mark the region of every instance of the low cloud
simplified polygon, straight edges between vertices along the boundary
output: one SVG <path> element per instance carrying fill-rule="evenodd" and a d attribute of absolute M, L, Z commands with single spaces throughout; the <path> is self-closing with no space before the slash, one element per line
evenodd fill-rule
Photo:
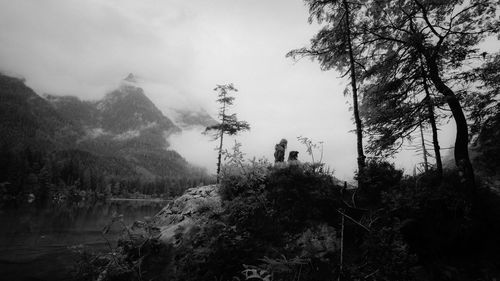
<path fill-rule="evenodd" d="M 170 148 L 180 153 L 189 163 L 206 168 L 209 173 L 216 173 L 217 153 L 215 150 L 216 143 L 210 141 L 210 137 L 202 134 L 202 127 L 189 130 L 183 130 L 182 133 L 171 135 L 168 140 L 170 144 L 169 150 Z"/>

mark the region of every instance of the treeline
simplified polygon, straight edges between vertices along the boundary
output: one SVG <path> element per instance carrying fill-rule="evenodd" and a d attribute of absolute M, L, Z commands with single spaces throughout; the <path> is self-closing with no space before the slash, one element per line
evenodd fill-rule
<path fill-rule="evenodd" d="M 214 179 L 209 176 L 201 176 L 170 178 L 159 178 L 149 182 L 144 182 L 137 178 L 131 179 L 127 179 L 111 178 L 105 186 L 105 193 L 113 196 L 138 198 L 142 195 L 154 197 L 165 197 L 172 198 L 181 195 L 186 189 L 197 186 L 213 183 Z"/>
<path fill-rule="evenodd" d="M 210 184 L 213 180 L 202 169 L 192 168 L 192 173 L 174 177 L 147 177 L 140 174 L 131 167 L 118 158 L 101 158 L 87 152 L 76 150 L 50 152 L 44 152 L 28 147 L 15 151 L 5 146 L 0 149 L 0 204 L 33 201 L 44 202 L 48 200 L 55 201 L 72 201 L 104 199 L 111 197 L 131 197 L 135 198 L 152 197 L 174 197 L 180 195 L 185 189 L 202 184 Z"/>

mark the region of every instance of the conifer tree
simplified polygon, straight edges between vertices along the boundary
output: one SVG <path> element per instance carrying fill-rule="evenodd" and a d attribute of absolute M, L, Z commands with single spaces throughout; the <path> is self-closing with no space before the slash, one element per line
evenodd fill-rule
<path fill-rule="evenodd" d="M 361 179 L 365 165 L 365 158 L 363 143 L 363 126 L 359 110 L 358 77 L 363 68 L 358 55 L 362 48 L 357 42 L 359 39 L 357 34 L 351 32 L 353 24 L 354 16 L 359 10 L 360 4 L 355 2 L 349 2 L 345 0 L 333 0 L 329 1 L 319 0 L 303 0 L 308 5 L 310 14 L 309 21 L 311 23 L 315 20 L 319 23 L 324 25 L 322 29 L 312 38 L 310 47 L 293 50 L 286 55 L 294 58 L 307 56 L 318 60 L 323 70 L 328 70 L 335 68 L 345 73 L 344 76 L 349 74 L 350 80 L 350 86 L 353 102 L 353 114 L 356 128 L 357 146 L 357 151 L 358 179 Z M 362 181 L 358 180 L 358 186 Z"/>
<path fill-rule="evenodd" d="M 235 135 L 242 131 L 250 130 L 249 124 L 245 121 L 238 121 L 237 117 L 235 113 L 231 114 L 228 111 L 231 105 L 233 105 L 235 97 L 231 96 L 231 92 L 237 92 L 237 90 L 232 83 L 231 84 L 221 85 L 217 85 L 214 89 L 218 94 L 217 101 L 220 105 L 218 116 L 220 123 L 206 128 L 204 133 L 212 133 L 215 140 L 220 140 L 219 145 L 217 148 L 218 153 L 217 170 L 217 183 L 219 183 L 219 176 L 221 168 L 221 163 L 223 147 L 223 140 L 225 134 L 230 135 Z"/>
<path fill-rule="evenodd" d="M 458 88 L 453 78 L 456 73 L 463 72 L 464 66 L 469 65 L 477 58 L 478 45 L 484 38 L 498 33 L 500 29 L 500 22 L 496 15 L 498 4 L 494 1 L 487 0 L 467 1 L 454 0 L 448 1 L 413 0 L 408 1 L 383 0 L 379 1 L 368 1 L 365 6 L 365 12 L 361 15 L 356 30 L 362 34 L 363 41 L 372 48 L 363 55 L 370 58 L 375 65 L 383 66 L 385 62 L 390 62 L 400 69 L 411 69 L 414 59 L 421 57 L 427 74 L 427 79 L 445 101 L 450 110 L 456 125 L 456 135 L 454 151 L 455 162 L 459 171 L 459 177 L 466 190 L 472 193 L 475 189 L 474 173 L 469 156 L 468 150 L 469 134 L 467 121 L 463 108 L 462 94 L 467 94 L 462 89 Z M 386 68 L 377 67 L 377 75 L 386 75 Z"/>
<path fill-rule="evenodd" d="M 440 178 L 442 174 L 442 169 L 437 124 L 442 114 L 435 115 L 435 108 L 443 105 L 444 99 L 436 99 L 436 90 L 430 87 L 425 69 L 418 56 L 407 58 L 412 61 L 408 69 L 398 67 L 398 61 L 383 62 L 383 66 L 379 65 L 373 66 L 364 73 L 365 86 L 361 89 L 364 93 L 363 105 L 361 111 L 367 133 L 369 137 L 369 144 L 367 148 L 372 154 L 385 156 L 395 154 L 403 145 L 405 139 L 411 140 L 413 132 L 431 125 L 433 144 L 436 163 L 436 172 Z M 384 67 L 383 73 L 378 69 Z"/>
<path fill-rule="evenodd" d="M 461 182 L 469 193 L 474 193 L 475 187 L 474 173 L 468 153 L 469 135 L 467 120 L 463 108 L 464 95 L 467 95 L 466 88 L 457 88 L 460 80 L 453 78 L 464 72 L 464 66 L 470 65 L 473 60 L 478 58 L 478 44 L 488 36 L 497 35 L 500 31 L 500 21 L 497 16 L 498 4 L 495 0 L 485 0 L 466 1 L 458 0 L 443 1 L 423 0 L 376 0 L 350 1 L 348 17 L 339 8 L 340 0 L 305 0 L 316 19 L 330 23 L 338 23 L 350 18 L 349 29 L 343 29 L 341 24 L 321 30 L 312 40 L 311 48 L 298 50 L 298 53 L 312 54 L 320 59 L 324 67 L 345 66 L 349 60 L 346 50 L 346 40 L 340 40 L 350 33 L 355 62 L 366 72 L 372 72 L 371 77 L 360 77 L 359 82 L 363 83 L 387 77 L 392 73 L 398 75 L 390 79 L 399 81 L 410 72 L 418 69 L 420 57 L 426 73 L 426 80 L 446 103 L 450 110 L 456 125 L 456 135 L 454 151 L 455 160 Z M 401 85 L 391 84 L 397 88 Z"/>

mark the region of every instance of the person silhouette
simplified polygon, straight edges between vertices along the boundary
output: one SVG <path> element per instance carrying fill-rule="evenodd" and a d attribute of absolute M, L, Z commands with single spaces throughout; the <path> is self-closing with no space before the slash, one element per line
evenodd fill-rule
<path fill-rule="evenodd" d="M 287 146 L 287 141 L 286 139 L 282 139 L 279 143 L 275 145 L 275 154 L 274 152 L 275 163 L 282 162 L 284 162 L 285 157 L 285 153 Z"/>

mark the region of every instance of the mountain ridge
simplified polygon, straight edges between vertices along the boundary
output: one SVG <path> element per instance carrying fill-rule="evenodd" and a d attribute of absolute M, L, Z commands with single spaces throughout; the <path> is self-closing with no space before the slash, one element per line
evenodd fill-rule
<path fill-rule="evenodd" d="M 110 174 L 115 176 L 138 177 L 144 180 L 151 180 L 155 178 L 188 176 L 193 167 L 178 152 L 171 150 L 167 139 L 171 134 L 183 132 L 173 121 L 163 114 L 145 94 L 143 89 L 135 85 L 135 79 L 129 75 L 118 88 L 106 94 L 102 99 L 95 101 L 86 101 L 74 96 L 39 95 L 25 84 L 24 80 L 0 74 L 0 124 L 3 132 L 7 132 L 0 139 L 0 145 L 7 151 L 35 150 L 47 154 L 59 151 L 81 151 L 92 154 L 84 158 L 94 157 L 95 159 L 88 162 L 103 163 L 120 163 Z M 69 157 L 68 154 L 58 152 L 60 156 Z"/>

